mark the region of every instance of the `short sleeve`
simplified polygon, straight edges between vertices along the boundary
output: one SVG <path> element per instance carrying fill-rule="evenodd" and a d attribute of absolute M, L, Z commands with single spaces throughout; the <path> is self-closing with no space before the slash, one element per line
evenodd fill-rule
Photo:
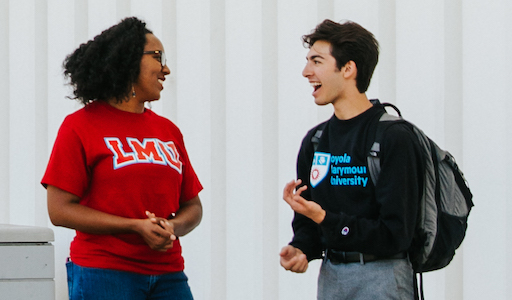
<path fill-rule="evenodd" d="M 184 163 L 183 166 L 183 173 L 182 184 L 181 189 L 180 202 L 190 200 L 196 196 L 203 188 L 199 180 L 195 171 L 192 166 L 187 152 L 184 143 L 182 135 L 180 141 L 181 145 L 182 159 Z"/>
<path fill-rule="evenodd" d="M 89 177 L 84 148 L 81 140 L 77 134 L 63 122 L 60 128 L 48 163 L 46 171 L 41 182 L 44 187 L 51 185 L 71 193 L 81 198 L 84 194 L 88 186 L 89 181 Z"/>

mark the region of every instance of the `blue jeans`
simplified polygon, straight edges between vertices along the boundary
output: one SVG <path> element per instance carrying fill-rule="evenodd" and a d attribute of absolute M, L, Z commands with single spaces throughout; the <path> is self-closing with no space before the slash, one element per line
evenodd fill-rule
<path fill-rule="evenodd" d="M 117 299 L 122 300 L 192 300 L 193 298 L 188 283 L 188 278 L 183 272 L 171 273 L 155 276 L 105 269 L 81 267 L 70 261 L 66 263 L 68 283 L 69 300 L 113 300 Z"/>

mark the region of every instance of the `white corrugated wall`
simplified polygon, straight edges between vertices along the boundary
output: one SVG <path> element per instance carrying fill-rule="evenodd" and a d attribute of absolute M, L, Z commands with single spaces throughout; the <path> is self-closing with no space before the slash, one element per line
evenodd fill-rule
<path fill-rule="evenodd" d="M 381 44 L 381 57 L 367 96 L 398 104 L 404 115 L 455 155 L 471 185 L 476 205 L 471 216 L 468 234 L 453 263 L 448 268 L 425 275 L 425 288 L 427 299 L 448 300 L 508 299 L 512 293 L 512 285 L 508 284 L 512 270 L 512 225 L 507 219 L 512 182 L 511 159 L 506 149 L 512 148 L 509 92 L 512 64 L 512 20 L 508 15 L 512 8 L 511 1 L 441 0 L 426 1 L 408 0 L 254 0 L 248 1 L 226 0 L 0 0 L 0 223 L 25 225 L 48 226 L 55 231 L 57 300 L 67 299 L 64 264 L 73 230 L 52 227 L 47 218 L 45 191 L 39 184 L 59 125 L 66 115 L 80 108 L 80 104 L 64 98 L 71 93 L 62 76 L 62 60 L 79 45 L 125 17 L 134 15 L 143 19 L 165 45 L 171 72 L 160 101 L 153 103 L 153 109 L 177 123 L 183 132 L 190 156 L 205 189 L 200 195 L 204 206 L 204 217 L 201 226 L 183 239 L 187 275 L 197 300 L 268 300 L 315 299 L 319 263 L 314 261 L 305 275 L 286 273 L 279 265 L 278 251 L 290 240 L 292 212 L 281 199 L 282 186 L 295 176 L 295 159 L 302 138 L 308 129 L 331 115 L 331 107 L 318 108 L 314 105 L 309 84 L 301 75 L 307 50 L 302 47 L 301 38 L 325 18 L 356 21 L 374 33 Z"/>

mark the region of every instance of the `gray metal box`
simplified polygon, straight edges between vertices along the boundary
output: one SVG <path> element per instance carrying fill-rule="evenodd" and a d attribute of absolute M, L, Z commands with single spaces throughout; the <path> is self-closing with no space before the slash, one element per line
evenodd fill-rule
<path fill-rule="evenodd" d="M 55 300 L 55 288 L 54 279 L 55 275 L 54 262 L 54 246 L 49 242 L 54 241 L 54 233 L 50 228 L 26 226 L 0 224 L 0 298 L 12 300 L 29 300 L 33 299 L 44 300 Z"/>

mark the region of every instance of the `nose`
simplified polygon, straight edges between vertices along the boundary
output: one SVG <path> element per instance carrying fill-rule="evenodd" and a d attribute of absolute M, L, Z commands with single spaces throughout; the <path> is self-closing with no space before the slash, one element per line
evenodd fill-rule
<path fill-rule="evenodd" d="M 170 68 L 166 65 L 168 64 L 165 64 L 162 68 L 162 73 L 163 71 L 164 75 L 169 75 L 171 72 Z"/>
<path fill-rule="evenodd" d="M 312 75 L 312 72 L 310 66 L 309 68 L 309 63 L 307 63 L 304 68 L 302 72 L 302 76 L 307 78 L 308 77 Z"/>

